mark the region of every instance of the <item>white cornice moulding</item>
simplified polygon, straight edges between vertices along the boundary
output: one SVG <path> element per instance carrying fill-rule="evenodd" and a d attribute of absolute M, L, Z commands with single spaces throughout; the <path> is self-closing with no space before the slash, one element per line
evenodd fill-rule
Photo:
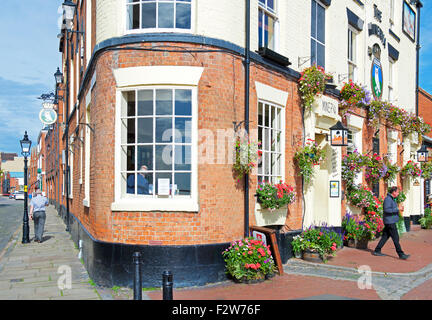
<path fill-rule="evenodd" d="M 198 86 L 204 67 L 178 66 L 144 66 L 142 67 L 137 67 L 113 69 L 113 73 L 116 81 L 117 88 L 147 85 L 181 85 Z"/>
<path fill-rule="evenodd" d="M 264 100 L 277 104 L 281 106 L 286 107 L 288 96 L 288 92 L 283 91 L 267 85 L 256 81 L 255 84 L 258 99 L 260 100 Z"/>

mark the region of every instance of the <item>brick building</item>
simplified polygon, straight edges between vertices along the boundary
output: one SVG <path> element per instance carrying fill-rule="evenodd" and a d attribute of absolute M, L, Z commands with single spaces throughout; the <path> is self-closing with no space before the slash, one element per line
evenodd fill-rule
<path fill-rule="evenodd" d="M 429 123 L 432 123 L 432 95 L 428 92 L 421 88 L 419 88 L 418 99 L 418 108 L 419 116 L 423 117 L 424 120 Z M 431 203 L 432 198 L 431 195 L 431 179 L 424 179 L 424 195 L 425 203 Z M 432 133 L 427 134 L 429 135 L 423 137 L 423 143 L 427 148 L 429 152 L 429 159 L 432 159 Z"/>
<path fill-rule="evenodd" d="M 389 6 L 386 1 L 378 1 L 379 15 L 370 1 L 303 1 L 293 2 L 261 0 L 250 1 L 250 35 L 246 33 L 246 1 L 179 0 L 168 3 L 159 0 L 147 1 L 77 0 L 77 13 L 72 22 L 73 33 L 64 28 L 60 40 L 65 81 L 57 87 L 63 96 L 58 102 L 59 120 L 45 137 L 48 194 L 70 226 L 74 241 L 81 244 L 84 261 L 91 277 L 98 283 L 109 286 L 131 284 L 131 258 L 133 252 L 140 251 L 144 257 L 144 285 L 159 285 L 161 272 L 168 268 L 173 271 L 178 285 L 198 285 L 224 279 L 224 265 L 220 253 L 233 240 L 243 237 L 246 224 L 276 227 L 284 263 L 291 255 L 290 238 L 312 224 L 323 222 L 339 229 L 346 210 L 355 211 L 343 201 L 342 187 L 338 197 L 330 198 L 329 180 L 341 183 L 341 161 L 348 148 L 332 147 L 327 139 L 330 127 L 341 119 L 351 131 L 349 148 L 365 153 L 387 154 L 398 164 L 405 164 L 419 144 L 415 137 L 403 137 L 400 128 L 393 128 L 382 122 L 378 131 L 370 127 L 365 110 L 353 109 L 345 119 L 339 115 L 339 92 L 344 80 L 351 79 L 372 87 L 370 69 L 374 58 L 379 58 L 389 79 L 382 82 L 385 99 L 401 102 L 408 111 L 415 111 L 415 41 L 401 34 L 403 5 Z M 247 105 L 251 140 L 261 140 L 263 156 L 256 169 L 250 176 L 248 200 L 244 181 L 237 181 L 232 169 L 233 136 L 245 127 Z M 297 89 L 301 69 L 316 62 L 334 75 L 337 89 L 328 89 L 315 103 L 311 112 L 305 112 Z M 257 203 L 254 194 L 259 181 L 286 181 L 297 190 L 297 200 L 279 213 L 271 215 Z M 328 160 L 318 169 L 313 185 L 304 185 L 292 158 L 309 137 L 326 150 Z M 408 191 L 406 218 L 418 213 L 417 188 L 398 179 L 395 183 Z M 385 196 L 387 185 L 382 182 L 373 186 L 376 195 Z M 245 53 L 250 40 L 249 61 Z M 359 176 L 359 183 L 366 183 L 365 176 Z"/>

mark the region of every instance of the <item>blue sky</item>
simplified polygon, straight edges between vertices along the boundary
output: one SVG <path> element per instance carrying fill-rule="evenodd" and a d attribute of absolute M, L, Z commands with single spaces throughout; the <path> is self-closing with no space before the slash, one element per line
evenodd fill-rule
<path fill-rule="evenodd" d="M 38 114 L 41 108 L 41 101 L 37 99 L 42 93 L 48 93 L 54 89 L 54 73 L 61 64 L 61 58 L 58 48 L 59 43 L 57 36 L 59 32 L 58 20 L 60 16 L 59 10 L 62 0 L 0 0 L 0 38 L 2 42 L 2 49 L 0 55 L 0 152 L 16 152 L 20 154 L 19 140 L 24 136 L 24 130 L 28 131 L 30 139 L 36 144 L 38 134 L 42 127 Z M 429 1 L 423 0 L 424 6 L 421 13 L 421 28 L 420 87 L 432 93 L 432 20 L 432 7 Z"/>
<path fill-rule="evenodd" d="M 0 57 L 0 152 L 15 152 L 20 155 L 20 148 L 19 141 L 27 130 L 33 146 L 37 143 L 37 138 L 42 126 L 38 116 L 41 106 L 41 100 L 36 99 L 42 94 L 53 91 L 55 82 L 53 74 L 61 64 L 61 57 L 58 51 L 59 42 L 57 35 L 60 31 L 58 25 L 59 14 L 58 10 L 62 2 L 58 0 L 1 0 L 0 5 L 0 38 L 2 42 Z"/>

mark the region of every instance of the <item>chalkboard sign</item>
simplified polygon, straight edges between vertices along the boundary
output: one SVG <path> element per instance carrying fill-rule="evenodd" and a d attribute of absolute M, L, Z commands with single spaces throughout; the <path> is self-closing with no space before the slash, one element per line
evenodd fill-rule
<path fill-rule="evenodd" d="M 253 226 L 250 227 L 250 232 L 251 236 L 261 240 L 268 245 L 270 245 L 270 249 L 272 253 L 273 258 L 277 266 L 279 275 L 283 275 L 283 270 L 282 263 L 279 250 L 278 247 L 275 232 L 276 234 L 276 230 L 271 229 L 263 227 Z M 262 235 L 264 235 L 266 239 L 264 239 Z"/>

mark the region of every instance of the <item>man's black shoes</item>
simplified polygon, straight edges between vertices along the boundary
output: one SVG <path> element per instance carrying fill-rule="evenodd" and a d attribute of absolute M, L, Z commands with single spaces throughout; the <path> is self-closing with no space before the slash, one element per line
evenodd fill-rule
<path fill-rule="evenodd" d="M 403 254 L 399 256 L 400 259 L 407 260 L 410 256 L 411 255 Z"/>
<path fill-rule="evenodd" d="M 372 254 L 375 256 L 384 256 L 386 255 L 380 252 L 374 251 L 373 252 Z"/>

